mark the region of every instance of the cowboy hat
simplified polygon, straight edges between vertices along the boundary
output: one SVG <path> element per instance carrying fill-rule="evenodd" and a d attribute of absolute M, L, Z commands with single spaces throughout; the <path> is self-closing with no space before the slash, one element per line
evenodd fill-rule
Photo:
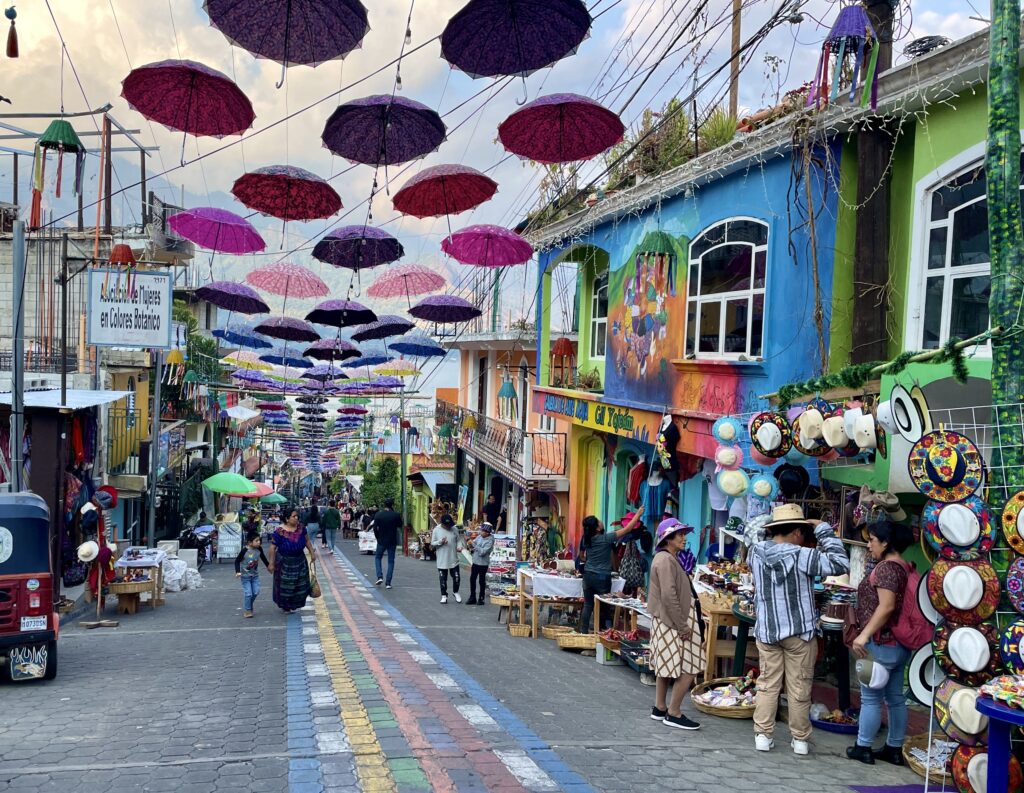
<path fill-rule="evenodd" d="M 790 449 L 792 445 L 792 429 L 785 416 L 778 413 L 766 411 L 758 414 L 752 419 L 749 428 L 752 447 L 765 457 L 776 458 L 784 456 Z"/>
<path fill-rule="evenodd" d="M 1018 612 L 1024 613 L 1024 558 L 1018 557 L 1011 562 L 1006 574 L 1005 584 L 1010 602 Z"/>
<path fill-rule="evenodd" d="M 779 491 L 788 498 L 795 498 L 802 497 L 810 484 L 810 477 L 805 468 L 787 463 L 775 469 L 774 475 L 779 484 Z"/>
<path fill-rule="evenodd" d="M 793 423 L 793 448 L 805 455 L 809 457 L 820 457 L 829 452 L 830 448 L 822 441 L 811 437 L 807 432 L 804 423 L 806 412 L 795 419 Z"/>
<path fill-rule="evenodd" d="M 90 540 L 83 543 L 77 548 L 77 555 L 80 562 L 89 563 L 98 558 L 100 549 L 98 543 Z"/>
<path fill-rule="evenodd" d="M 943 619 L 932 603 L 928 589 L 928 576 L 925 575 L 920 578 L 917 590 L 917 596 L 918 604 L 923 616 L 933 625 L 937 624 Z"/>
<path fill-rule="evenodd" d="M 947 674 L 960 682 L 970 685 L 980 685 L 988 681 L 998 670 L 1000 657 L 996 649 L 998 645 L 998 635 L 995 626 L 987 623 L 976 625 L 953 625 L 949 623 L 943 623 L 936 627 L 932 648 L 937 662 Z"/>
<path fill-rule="evenodd" d="M 931 645 L 926 644 L 917 650 L 911 658 L 908 668 L 908 675 L 910 691 L 913 697 L 924 706 L 929 707 L 932 702 L 934 689 L 945 679 L 947 675 L 935 658 Z"/>
<path fill-rule="evenodd" d="M 740 422 L 735 418 L 731 416 L 722 416 L 713 423 L 712 430 L 712 434 L 719 443 L 726 445 L 735 444 L 739 439 L 741 435 L 742 429 Z"/>
<path fill-rule="evenodd" d="M 857 660 L 855 665 L 857 678 L 861 684 L 868 688 L 876 690 L 882 689 L 887 685 L 890 675 L 888 669 L 868 656 Z"/>
<path fill-rule="evenodd" d="M 1018 675 L 1024 674 L 1024 619 L 1017 619 L 1008 626 L 1003 632 L 1000 639 L 1000 658 L 1005 667 L 1012 673 Z"/>
<path fill-rule="evenodd" d="M 858 526 L 868 526 L 885 521 L 900 522 L 906 520 L 907 516 L 900 504 L 898 497 L 888 491 L 875 491 L 866 485 L 862 485 L 859 494 L 858 503 L 854 510 L 854 524 Z"/>
<path fill-rule="evenodd" d="M 884 400 L 877 405 L 875 412 L 875 417 L 878 424 L 887 432 L 894 434 L 898 433 L 898 429 L 894 418 L 891 400 Z"/>
<path fill-rule="evenodd" d="M 856 430 L 856 421 L 864 412 L 863 408 L 856 402 L 854 406 L 848 407 L 842 411 L 842 415 L 844 422 L 844 430 L 848 438 L 854 438 Z"/>
<path fill-rule="evenodd" d="M 1000 587 L 998 575 L 992 565 L 985 561 L 955 562 L 939 558 L 927 575 L 929 595 L 937 611 L 952 622 L 962 625 L 974 625 L 982 622 L 994 613 L 1000 599 Z"/>
<path fill-rule="evenodd" d="M 870 413 L 860 415 L 854 420 L 854 435 L 852 436 L 858 448 L 862 450 L 869 450 L 878 448 L 878 430 L 876 426 L 875 420 Z"/>
<path fill-rule="evenodd" d="M 950 762 L 950 770 L 959 793 L 988 793 L 988 750 L 982 746 L 961 745 L 955 751 Z M 1024 772 L 1019 761 L 1015 756 L 1011 755 L 1009 760 L 1007 793 L 1019 793 L 1024 787 Z"/>
<path fill-rule="evenodd" d="M 922 518 L 922 528 L 925 539 L 944 558 L 958 560 L 971 560 L 989 551 L 994 543 L 995 531 L 987 505 L 978 496 L 972 496 L 962 502 L 949 504 L 933 501 L 926 503 Z"/>
<path fill-rule="evenodd" d="M 771 520 L 765 524 L 765 530 L 770 530 L 785 526 L 800 527 L 812 527 L 817 525 L 820 521 L 816 519 L 809 519 L 805 517 L 801 506 L 797 504 L 783 504 L 774 507 L 771 514 Z"/>
<path fill-rule="evenodd" d="M 1008 499 L 1002 514 L 1002 527 L 1005 538 L 1010 547 L 1019 554 L 1024 554 L 1024 489 L 1017 492 Z"/>
<path fill-rule="evenodd" d="M 964 685 L 948 677 L 934 691 L 934 707 L 940 726 L 952 740 L 969 745 L 973 745 L 984 739 L 983 734 L 987 728 L 988 718 L 976 710 L 975 705 L 980 692 L 976 688 Z"/>
<path fill-rule="evenodd" d="M 749 479 L 746 473 L 741 469 L 726 469 L 719 472 L 716 480 L 718 489 L 727 496 L 735 498 L 746 494 L 749 487 Z"/>
<path fill-rule="evenodd" d="M 679 532 L 688 533 L 695 529 L 691 526 L 683 523 L 675 518 L 667 518 L 658 525 L 656 532 L 656 548 L 661 548 L 668 538 Z"/>
<path fill-rule="evenodd" d="M 963 501 L 976 492 L 984 480 L 984 463 L 980 450 L 971 440 L 956 432 L 939 430 L 925 434 L 913 446 L 908 457 L 908 469 L 911 479 L 920 492 L 930 499 L 947 503 Z"/>
<path fill-rule="evenodd" d="M 914 386 L 909 393 L 903 386 L 895 385 L 890 395 L 890 406 L 894 428 L 891 432 L 898 433 L 912 443 L 916 443 L 925 434 L 932 430 L 930 416 L 923 393 L 919 387 Z"/>
<path fill-rule="evenodd" d="M 825 442 L 831 447 L 838 450 L 844 450 L 849 444 L 851 439 L 846 432 L 844 418 L 841 413 L 835 415 L 835 413 L 824 419 L 822 430 L 822 435 Z"/>
<path fill-rule="evenodd" d="M 800 416 L 799 421 L 803 434 L 806 438 L 816 441 L 822 439 L 823 433 L 824 417 L 820 409 L 816 406 L 808 406 Z"/>

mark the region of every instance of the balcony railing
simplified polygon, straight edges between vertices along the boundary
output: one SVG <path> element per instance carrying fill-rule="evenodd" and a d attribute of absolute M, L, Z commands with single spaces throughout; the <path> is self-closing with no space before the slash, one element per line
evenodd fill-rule
<path fill-rule="evenodd" d="M 37 373 L 59 373 L 63 372 L 64 360 L 60 353 L 37 352 L 30 350 L 25 355 L 24 363 L 26 371 Z M 12 370 L 13 356 L 12 351 L 1 351 L 0 356 L 0 371 L 8 372 Z M 73 373 L 78 371 L 78 361 L 76 352 L 69 350 L 67 357 L 67 373 Z"/>
<path fill-rule="evenodd" d="M 110 408 L 108 412 L 107 427 L 107 472 L 112 475 L 139 474 L 144 473 L 143 468 L 149 467 L 141 465 L 141 441 L 150 437 L 149 429 L 144 425 L 140 411 L 134 409 L 118 408 Z"/>

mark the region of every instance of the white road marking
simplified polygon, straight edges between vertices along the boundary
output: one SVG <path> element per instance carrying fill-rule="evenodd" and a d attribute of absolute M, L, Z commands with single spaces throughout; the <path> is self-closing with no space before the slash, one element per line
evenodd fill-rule
<path fill-rule="evenodd" d="M 456 708 L 469 723 L 478 728 L 486 730 L 495 730 L 500 729 L 497 723 L 481 706 L 474 704 L 456 704 Z"/>
<path fill-rule="evenodd" d="M 328 670 L 325 664 L 307 664 L 307 676 L 312 677 L 328 677 Z"/>
<path fill-rule="evenodd" d="M 500 750 L 494 749 L 494 753 L 523 786 L 529 790 L 536 791 L 557 790 L 558 786 L 525 752 L 518 750 Z"/>
<path fill-rule="evenodd" d="M 351 751 L 351 748 L 344 733 L 340 732 L 328 732 L 315 735 L 318 754 L 339 754 Z"/>
<path fill-rule="evenodd" d="M 429 655 L 426 651 L 418 650 L 410 650 L 409 653 L 412 658 L 418 663 L 422 665 L 434 665 L 437 663 L 435 659 Z"/>
<path fill-rule="evenodd" d="M 427 677 L 431 679 L 438 688 L 447 691 L 452 691 L 461 690 L 459 686 L 451 676 L 446 673 L 440 672 L 426 672 Z"/>
<path fill-rule="evenodd" d="M 415 644 L 415 641 L 408 633 L 397 632 L 393 634 L 395 638 L 398 642 L 406 644 Z"/>

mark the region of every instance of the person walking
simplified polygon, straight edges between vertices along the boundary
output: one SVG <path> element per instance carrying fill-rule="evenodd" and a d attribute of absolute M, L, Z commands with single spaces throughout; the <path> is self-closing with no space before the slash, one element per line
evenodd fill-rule
<path fill-rule="evenodd" d="M 750 556 L 753 581 L 756 622 L 754 627 L 761 671 L 754 715 L 755 749 L 768 752 L 774 747 L 774 730 L 778 701 L 784 678 L 788 705 L 788 719 L 794 754 L 808 755 L 811 730 L 809 715 L 816 650 L 815 636 L 819 616 L 814 597 L 814 579 L 819 576 L 841 575 L 849 571 L 850 563 L 843 545 L 828 523 L 805 518 L 799 504 L 785 504 L 774 508 L 771 521 L 764 526 L 768 539 L 755 545 Z M 818 541 L 815 548 L 801 547 L 813 536 Z"/>
<path fill-rule="evenodd" d="M 334 501 L 330 501 L 321 516 L 321 524 L 323 529 L 324 545 L 332 552 L 334 551 L 337 533 L 341 525 L 341 514 L 337 508 Z"/>
<path fill-rule="evenodd" d="M 261 547 L 261 538 L 258 531 L 250 531 L 246 536 L 246 546 L 240 551 L 235 560 L 235 574 L 241 581 L 244 596 L 243 603 L 243 617 L 252 619 L 254 610 L 254 602 L 260 591 L 259 574 L 259 563 L 262 561 L 269 571 L 274 572 Z"/>
<path fill-rule="evenodd" d="M 453 595 L 457 603 L 461 603 L 462 599 L 459 593 L 460 583 L 460 573 L 458 553 L 464 548 L 454 520 L 451 515 L 445 514 L 432 531 L 431 544 L 435 550 L 441 595 L 440 603 L 448 604 L 448 579 L 451 575 Z"/>
<path fill-rule="evenodd" d="M 612 556 L 616 542 L 635 528 L 637 522 L 641 520 L 645 510 L 642 506 L 629 523 L 612 532 L 606 532 L 604 524 L 594 515 L 585 517 L 582 524 L 584 533 L 579 557 L 583 565 L 583 591 L 584 603 L 580 619 L 579 633 L 592 633 L 592 619 L 595 595 L 610 594 L 612 586 Z"/>
<path fill-rule="evenodd" d="M 311 582 L 310 571 L 315 565 L 315 550 L 309 535 L 304 527 L 300 523 L 298 510 L 291 509 L 285 523 L 278 527 L 272 536 L 269 557 L 269 567 L 274 573 L 273 598 L 276 605 L 287 613 L 291 613 L 304 606 L 311 591 Z M 310 557 L 307 561 L 307 550 Z"/>
<path fill-rule="evenodd" d="M 374 535 L 377 542 L 376 549 L 374 553 L 376 580 L 375 584 L 379 586 L 384 582 L 386 590 L 392 589 L 392 584 L 396 552 L 402 525 L 401 515 L 394 508 L 394 502 L 391 498 L 384 502 L 384 509 L 376 513 L 373 522 Z M 386 553 L 388 558 L 386 581 L 382 569 L 382 559 Z"/>
<path fill-rule="evenodd" d="M 321 515 L 317 501 L 314 499 L 307 510 L 304 517 L 305 528 L 311 538 L 315 538 L 319 535 L 321 538 L 322 546 L 326 548 L 326 540 L 320 531 L 320 521 Z"/>
<path fill-rule="evenodd" d="M 901 555 L 913 542 L 912 531 L 904 525 L 885 521 L 868 526 L 868 553 L 877 563 L 871 573 L 863 578 L 858 589 L 856 615 L 860 632 L 850 648 L 858 658 L 871 658 L 888 671 L 888 680 L 881 688 L 861 684 L 861 706 L 856 744 L 846 749 L 848 758 L 870 764 L 879 759 L 897 765 L 904 765 L 902 749 L 907 730 L 908 710 L 904 687 L 904 670 L 913 652 L 897 640 L 893 630 L 906 597 L 911 566 Z M 887 738 L 882 749 L 875 751 L 871 748 L 881 724 L 883 701 L 888 711 Z"/>
<path fill-rule="evenodd" d="M 353 518 L 353 514 L 351 506 L 346 502 L 341 510 L 341 527 L 343 540 L 351 538 L 351 526 Z"/>
<path fill-rule="evenodd" d="M 470 586 L 470 596 L 467 601 L 467 605 L 479 604 L 484 606 L 485 602 L 486 575 L 489 566 L 490 558 L 494 545 L 494 541 L 491 524 L 484 522 L 480 527 L 478 536 L 471 542 L 470 547 L 472 558 Z M 479 584 L 479 596 L 477 596 L 477 584 Z"/>
<path fill-rule="evenodd" d="M 502 516 L 503 512 L 502 507 L 497 501 L 496 494 L 492 492 L 488 496 L 487 500 L 481 511 L 481 516 L 484 522 L 489 523 L 493 528 L 495 532 L 500 532 L 503 524 Z"/>
<path fill-rule="evenodd" d="M 651 717 L 671 727 L 696 731 L 701 725 L 681 713 L 682 700 L 693 686 L 696 675 L 704 670 L 704 625 L 697 596 L 690 577 L 695 559 L 692 553 L 686 553 L 686 535 L 694 529 L 674 518 L 667 518 L 660 523 L 656 532 L 656 551 L 651 565 L 648 599 L 648 610 L 651 616 L 651 664 L 656 676 L 656 695 Z M 670 685 L 672 689 L 671 700 L 666 702 Z"/>

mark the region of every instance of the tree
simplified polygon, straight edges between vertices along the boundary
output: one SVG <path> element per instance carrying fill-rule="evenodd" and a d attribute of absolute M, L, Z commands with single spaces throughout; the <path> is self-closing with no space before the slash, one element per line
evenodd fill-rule
<path fill-rule="evenodd" d="M 376 459 L 371 469 L 365 477 L 361 490 L 361 502 L 364 507 L 374 507 L 382 508 L 385 502 L 389 500 L 394 501 L 397 505 L 400 495 L 399 468 L 399 462 L 391 456 L 381 456 Z"/>

